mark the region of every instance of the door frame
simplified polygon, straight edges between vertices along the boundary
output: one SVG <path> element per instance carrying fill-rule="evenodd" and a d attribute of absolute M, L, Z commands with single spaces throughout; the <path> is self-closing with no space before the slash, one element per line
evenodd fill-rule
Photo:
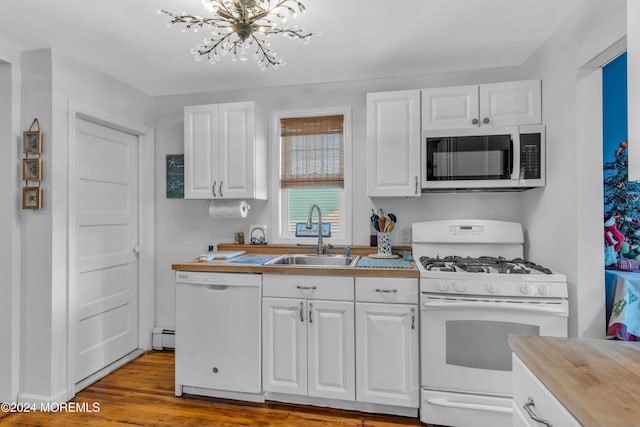
<path fill-rule="evenodd" d="M 140 250 L 138 262 L 138 281 L 139 285 L 138 304 L 138 351 L 131 354 L 100 371 L 81 383 L 86 386 L 111 372 L 138 355 L 141 350 L 147 350 L 151 348 L 153 330 L 155 319 L 155 310 L 154 306 L 155 296 L 154 280 L 155 274 L 155 216 L 154 129 L 69 100 L 68 131 L 69 146 L 68 153 L 68 184 L 67 263 L 68 279 L 67 302 L 67 399 L 73 398 L 76 392 L 75 369 L 76 323 L 77 319 L 76 294 L 77 289 L 76 270 L 76 229 L 77 217 L 75 209 L 77 198 L 77 169 L 76 164 L 77 146 L 76 135 L 78 118 L 137 136 L 138 142 L 138 238 Z"/>

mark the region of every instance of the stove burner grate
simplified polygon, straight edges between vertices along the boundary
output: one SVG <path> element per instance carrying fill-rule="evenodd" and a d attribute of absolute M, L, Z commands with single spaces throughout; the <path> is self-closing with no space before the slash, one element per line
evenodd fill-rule
<path fill-rule="evenodd" d="M 422 256 L 419 260 L 426 270 L 433 271 L 454 272 L 458 271 L 472 273 L 524 274 L 530 274 L 533 270 L 546 274 L 552 274 L 552 270 L 521 258 L 517 258 L 509 260 L 503 257 L 487 256 L 481 256 L 476 258 L 456 256 L 448 256 L 441 258 L 438 256 L 434 257 Z"/>

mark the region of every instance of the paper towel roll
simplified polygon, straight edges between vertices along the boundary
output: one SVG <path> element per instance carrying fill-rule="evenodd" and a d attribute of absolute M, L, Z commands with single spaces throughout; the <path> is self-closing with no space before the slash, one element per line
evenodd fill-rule
<path fill-rule="evenodd" d="M 235 218 L 245 218 L 247 217 L 250 206 L 246 201 L 234 200 L 211 200 L 209 207 L 209 216 L 214 219 Z"/>

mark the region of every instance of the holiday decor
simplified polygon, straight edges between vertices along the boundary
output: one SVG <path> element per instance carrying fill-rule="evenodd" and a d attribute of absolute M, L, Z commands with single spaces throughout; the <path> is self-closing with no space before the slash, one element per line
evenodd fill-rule
<path fill-rule="evenodd" d="M 616 150 L 614 161 L 604 163 L 604 204 L 605 212 L 604 225 L 606 252 L 608 252 L 607 265 L 615 264 L 619 259 L 640 259 L 640 202 L 640 183 L 628 179 L 627 141 L 622 141 Z M 616 255 L 614 260 L 612 255 L 614 251 Z"/>

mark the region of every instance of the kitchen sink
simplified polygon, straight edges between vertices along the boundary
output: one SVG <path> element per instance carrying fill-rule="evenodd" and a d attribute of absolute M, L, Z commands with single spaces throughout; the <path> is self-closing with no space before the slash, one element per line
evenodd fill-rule
<path fill-rule="evenodd" d="M 281 266 L 302 267 L 354 267 L 360 257 L 358 256 L 348 256 L 336 254 L 321 255 L 307 254 L 284 254 L 264 264 L 265 265 Z"/>

